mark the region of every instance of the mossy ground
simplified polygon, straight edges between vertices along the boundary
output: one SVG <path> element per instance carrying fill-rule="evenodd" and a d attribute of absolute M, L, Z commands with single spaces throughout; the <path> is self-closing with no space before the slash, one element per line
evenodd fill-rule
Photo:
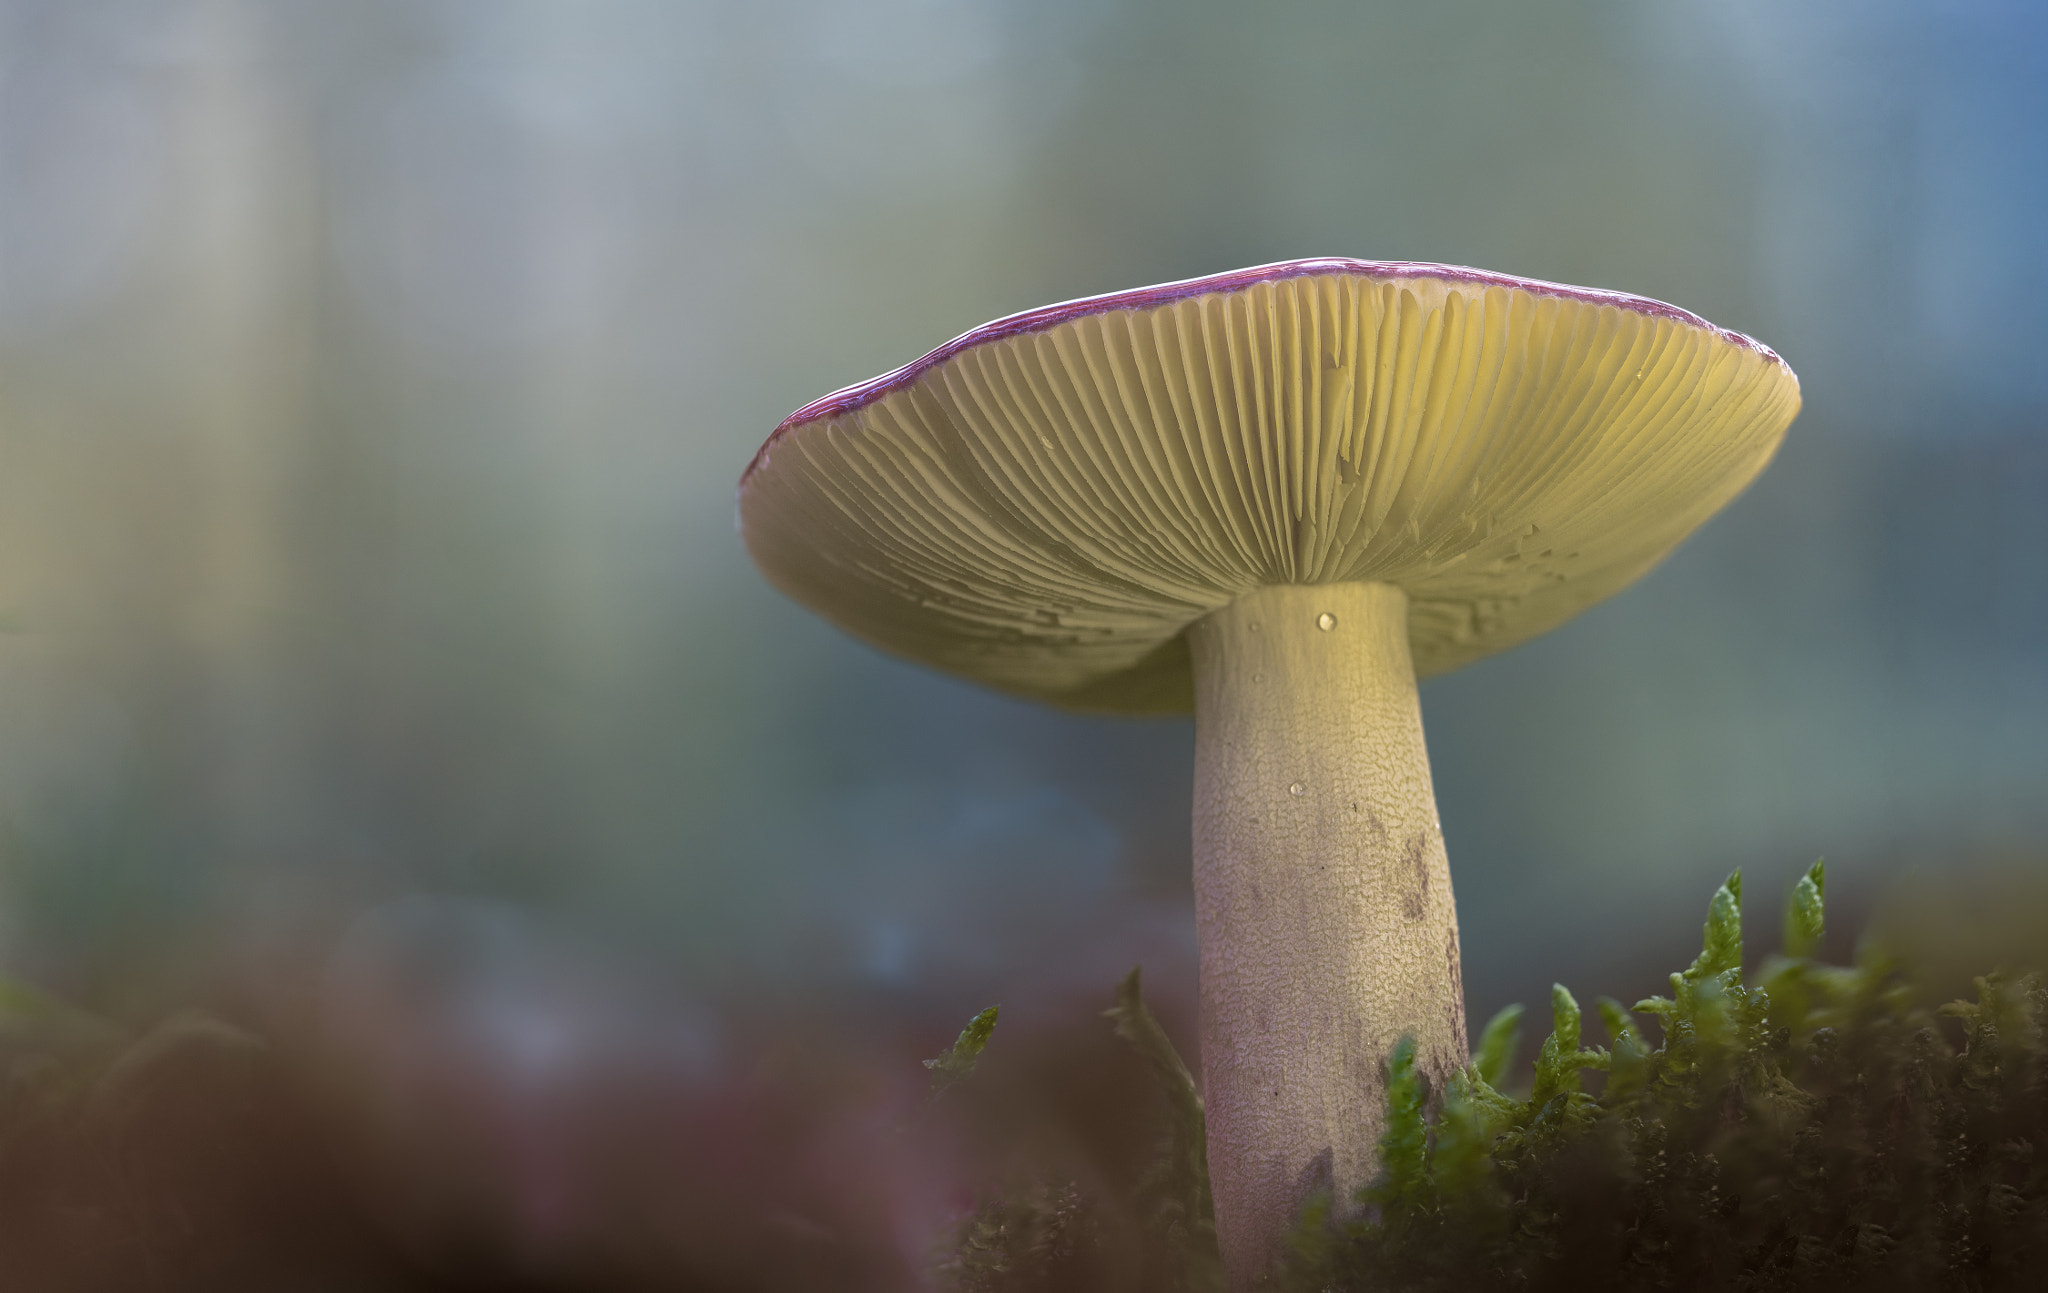
<path fill-rule="evenodd" d="M 1924 1010 L 1891 960 L 1868 951 L 1850 968 L 1818 963 L 1825 876 L 1818 864 L 1798 883 L 1786 914 L 1783 951 L 1744 979 L 1740 874 L 1713 894 L 1700 956 L 1670 979 L 1670 996 L 1598 1004 L 1609 1045 L 1586 1048 L 1579 1005 L 1561 985 L 1553 990 L 1551 1027 L 1523 1087 L 1511 1078 L 1521 1011 L 1505 1011 L 1484 1030 L 1472 1063 L 1442 1091 L 1427 1091 L 1404 1048 L 1392 1058 L 1382 1176 L 1355 1200 L 1312 1199 L 1298 1225 L 1274 1287 L 1286 1290 L 1993 1290 L 2038 1288 L 2048 1261 L 2048 993 L 2036 977 L 1978 979 L 1975 999 Z M 1185 1067 L 1143 1007 L 1134 973 L 1110 1014 L 1158 1075 L 1171 1112 L 1158 1165 L 1114 1211 L 1148 1219 L 1140 1253 L 1108 1255 L 1092 1218 L 1103 1203 L 1053 1181 L 996 1196 L 963 1223 L 938 1267 L 942 1285 L 962 1293 L 1085 1288 L 1106 1269 L 1123 1269 L 1128 1287 L 1207 1293 L 1221 1287 L 1203 1162 L 1200 1102 Z"/>

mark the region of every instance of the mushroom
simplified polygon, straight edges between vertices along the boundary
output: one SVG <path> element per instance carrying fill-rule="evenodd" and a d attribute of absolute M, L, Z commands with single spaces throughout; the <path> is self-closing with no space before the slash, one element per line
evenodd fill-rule
<path fill-rule="evenodd" d="M 1256 1283 L 1306 1196 L 1321 1188 L 1346 1201 L 1376 1171 L 1387 1057 L 1403 1036 L 1415 1038 L 1417 1069 L 1438 1085 L 1469 1059 L 1455 910 L 1415 683 L 1545 632 L 1639 577 L 1767 465 L 1801 402 L 1796 376 L 1765 346 L 1659 301 L 1443 265 L 1316 258 L 1056 304 L 980 326 L 904 367 L 801 408 L 774 431 L 741 478 L 739 522 L 751 555 L 775 586 L 867 643 L 1013 693 L 1080 710 L 1195 714 L 1194 885 L 1199 942 L 1201 1063 L 1218 1236 L 1234 1288 Z"/>

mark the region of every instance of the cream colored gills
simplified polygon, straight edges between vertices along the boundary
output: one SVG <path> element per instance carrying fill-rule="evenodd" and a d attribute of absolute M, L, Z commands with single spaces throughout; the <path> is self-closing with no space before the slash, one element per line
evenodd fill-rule
<path fill-rule="evenodd" d="M 1186 709 L 1189 683 L 1175 637 L 1200 615 L 1262 584 L 1380 580 L 1408 590 L 1417 670 L 1426 677 L 1544 631 L 1633 579 L 1762 469 L 1798 399 L 1776 359 L 1669 318 L 1489 285 L 1331 275 L 1285 279 L 1140 310 L 1115 310 L 976 345 L 939 363 L 912 384 L 844 414 L 795 427 L 747 488 L 749 518 L 788 508 L 803 515 L 786 554 L 749 519 L 749 539 L 766 570 L 791 592 L 877 645 L 1013 690 L 1089 709 Z M 1173 678 L 1116 677 L 1162 669 Z"/>
<path fill-rule="evenodd" d="M 1345 1200 L 1371 1179 L 1384 1120 L 1384 1059 L 1404 1035 L 1416 1038 L 1418 1069 L 1439 1084 L 1468 1059 L 1455 910 L 1408 649 L 1406 597 L 1385 583 L 1264 587 L 1203 618 L 1190 631 L 1196 686 L 1194 881 L 1200 957 L 1201 1065 L 1210 1130 L 1209 1159 L 1221 1244 L 1240 1287 L 1268 1265 L 1304 1196 L 1320 1187 Z"/>

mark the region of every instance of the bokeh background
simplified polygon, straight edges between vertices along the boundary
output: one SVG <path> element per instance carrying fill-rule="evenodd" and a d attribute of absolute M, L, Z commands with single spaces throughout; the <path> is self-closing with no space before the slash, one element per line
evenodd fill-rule
<path fill-rule="evenodd" d="M 1634 1000 L 1685 957 L 1712 884 L 1739 865 L 1766 913 L 1815 855 L 1830 858 L 1839 945 L 1871 919 L 1989 961 L 2037 949 L 2048 901 L 2048 16 L 2023 0 L 1437 0 L 1429 4 L 1127 0 L 0 0 L 0 964 L 14 1014 L 112 1048 L 187 1007 L 164 1041 L 147 1168 L 215 1209 L 202 1243 L 145 1205 L 112 1245 L 105 1182 L 53 1131 L 34 1175 L 0 1157 L 0 1200 L 53 1287 L 85 1287 L 147 1259 L 158 1271 L 357 1270 L 360 1287 L 915 1288 L 926 1250 L 980 1181 L 1037 1163 L 1111 1176 L 1143 1149 L 1142 1080 L 1093 1015 L 1132 963 L 1190 1054 L 1189 724 L 1074 718 L 886 660 L 781 600 L 754 574 L 733 529 L 736 476 L 785 413 L 996 316 L 1055 300 L 1308 254 L 1448 261 L 1662 297 L 1768 341 L 1800 372 L 1807 404 L 1773 469 L 1648 580 L 1541 641 L 1426 685 L 1422 698 L 1460 904 L 1471 1013 L 1541 998 L 1552 978 Z M 1005 1006 L 981 1095 L 932 1115 L 917 1063 L 991 1000 Z"/>

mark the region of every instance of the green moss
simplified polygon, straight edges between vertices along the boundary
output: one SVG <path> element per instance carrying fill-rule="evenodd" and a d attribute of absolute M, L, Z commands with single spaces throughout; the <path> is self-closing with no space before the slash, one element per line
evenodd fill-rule
<path fill-rule="evenodd" d="M 1134 968 L 1118 987 L 1114 1004 L 1103 1014 L 1147 1066 L 1166 1111 L 1157 1149 L 1148 1167 L 1115 1200 L 1087 1196 L 1073 1182 L 1038 1177 L 988 1197 L 945 1238 L 931 1272 L 934 1284 L 946 1293 L 1080 1293 L 1084 1290 L 1113 1289 L 1120 1293 L 1222 1293 L 1224 1282 L 1217 1246 L 1207 1167 L 1205 1117 L 1197 1083 L 1142 998 L 1141 972 Z"/>
<path fill-rule="evenodd" d="M 989 1006 L 973 1017 L 947 1051 L 922 1063 L 933 1075 L 928 1099 L 936 1101 L 973 1072 L 980 1056 L 991 1038 L 999 1016 L 999 1006 Z"/>
<path fill-rule="evenodd" d="M 1740 874 L 1712 895 L 1699 957 L 1670 978 L 1669 994 L 1636 1003 L 1599 1002 L 1608 1047 L 1584 1046 L 1580 1005 L 1561 984 L 1553 990 L 1551 1025 L 1521 1096 L 1509 1092 L 1521 1010 L 1504 1011 L 1483 1030 L 1472 1062 L 1439 1092 L 1427 1091 L 1406 1044 L 1390 1058 L 1382 1175 L 1355 1200 L 1312 1199 L 1297 1226 L 1279 1288 L 1325 1293 L 1353 1290 L 1959 1290 L 2035 1289 L 2048 1265 L 2048 993 L 2038 978 L 1979 978 L 1975 998 L 1930 1013 L 1918 1007 L 1894 964 L 1872 951 L 1845 969 L 1814 960 L 1823 926 L 1825 873 L 1818 863 L 1797 884 L 1784 919 L 1783 951 L 1744 979 Z M 1122 1021 L 1144 1011 L 1133 975 L 1113 1012 L 1181 1109 L 1200 1105 L 1164 1034 L 1135 1036 Z M 1191 1232 L 1164 1287 L 1215 1288 L 1213 1230 Z M 1173 1131 L 1158 1175 L 1185 1199 L 1207 1199 L 1184 1157 L 1199 1128 Z M 1061 1287 L 1012 1262 L 1006 1283 L 957 1288 Z M 1648 1039 L 1637 1017 L 1655 1021 L 1656 1041 Z"/>
<path fill-rule="evenodd" d="M 1208 1174 L 1205 1115 L 1198 1085 L 1142 999 L 1140 968 L 1134 968 L 1119 986 L 1115 1005 L 1104 1013 L 1114 1022 L 1116 1033 L 1144 1057 L 1167 1100 L 1168 1124 L 1156 1162 L 1137 1182 L 1138 1212 L 1155 1269 L 1162 1267 L 1169 1287 L 1189 1293 L 1206 1293 L 1223 1288 Z"/>

